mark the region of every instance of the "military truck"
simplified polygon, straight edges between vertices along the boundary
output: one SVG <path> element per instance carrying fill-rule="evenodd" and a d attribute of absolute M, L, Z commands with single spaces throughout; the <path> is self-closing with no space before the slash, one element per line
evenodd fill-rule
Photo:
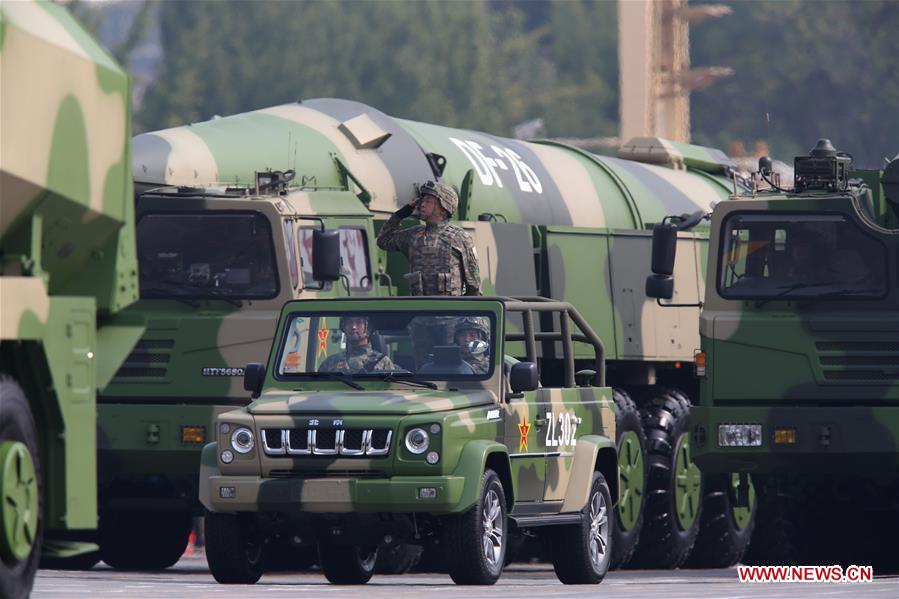
<path fill-rule="evenodd" d="M 562 583 L 600 583 L 609 567 L 611 556 L 611 510 L 618 493 L 613 392 L 605 383 L 603 342 L 570 303 L 485 297 L 299 300 L 284 305 L 268 362 L 246 365 L 243 381 L 255 400 L 244 408 L 220 414 L 215 421 L 215 441 L 203 447 L 199 497 L 206 509 L 206 557 L 213 576 L 221 583 L 254 583 L 264 571 L 266 555 L 317 542 L 323 574 L 334 584 L 362 584 L 372 577 L 378 552 L 397 544 L 421 545 L 439 551 L 452 579 L 459 584 L 494 584 L 502 572 L 511 529 L 537 535 L 549 544 L 555 570 Z M 537 364 L 537 344 L 545 339 L 561 345 L 565 365 L 562 385 L 546 381 Z M 481 322 L 481 339 L 447 344 L 448 336 L 474 318 Z M 589 346 L 594 354 L 591 369 L 575 373 L 574 341 Z M 345 348 L 329 357 L 324 339 L 341 335 Z M 537 316 L 552 314 L 560 325 L 553 332 L 540 329 Z M 525 344 L 525 362 L 505 353 L 511 341 Z M 524 320 L 524 333 L 506 326 L 512 313 Z M 349 318 L 363 321 L 349 332 L 344 324 Z M 364 363 L 345 362 L 364 355 Z"/>
<path fill-rule="evenodd" d="M 695 460 L 702 470 L 727 480 L 729 471 L 740 473 L 725 501 L 746 504 L 748 483 L 754 481 L 759 503 L 758 524 L 746 560 L 751 563 L 874 564 L 875 568 L 893 570 L 899 566 L 895 550 L 899 518 L 899 238 L 899 159 L 891 161 L 884 172 L 853 170 L 850 155 L 836 151 L 828 140 L 820 140 L 809 155 L 795 158 L 792 189 L 771 178 L 769 159 L 759 161 L 759 177 L 770 182 L 770 190 L 738 195 L 712 210 L 707 290 L 700 318 L 701 350 L 696 369 L 701 385 L 700 401 L 692 410 L 689 424 Z M 678 218 L 657 227 L 657 245 L 646 293 L 661 299 L 670 298 L 673 243 Z"/>
<path fill-rule="evenodd" d="M 17 599 L 29 595 L 40 555 L 75 557 L 96 547 L 78 542 L 97 525 L 96 415 L 95 390 L 111 377 L 143 331 L 139 322 L 116 321 L 115 316 L 138 296 L 134 239 L 133 189 L 130 174 L 130 92 L 128 76 L 62 7 L 47 3 L 5 2 L 0 7 L 0 64 L 2 68 L 0 135 L 0 391 L 0 597 Z"/>
<path fill-rule="evenodd" d="M 701 482 L 690 462 L 685 413 L 696 384 L 689 373 L 694 349 L 699 345 L 695 309 L 664 310 L 644 300 L 640 268 L 650 251 L 649 224 L 660 221 L 668 212 L 693 213 L 727 197 L 734 185 L 728 159 L 718 151 L 653 139 L 635 141 L 622 149 L 622 158 L 603 157 L 553 143 L 531 143 L 393 118 L 359 102 L 322 98 L 136 136 L 133 149 L 139 213 L 212 207 L 204 188 L 231 188 L 232 197 L 217 199 L 216 210 L 226 209 L 247 193 L 257 198 L 256 177 L 270 170 L 296 173 L 283 192 L 304 191 L 311 199 L 302 215 L 323 218 L 328 228 L 355 230 L 358 261 L 343 264 L 358 273 L 353 290 L 337 281 L 330 295 L 404 295 L 405 257 L 375 250 L 372 236 L 392 212 L 415 197 L 416 183 L 439 178 L 459 189 L 462 198 L 456 220 L 473 236 L 480 259 L 485 294 L 556 297 L 572 302 L 608 343 L 609 382 L 615 387 L 622 480 L 613 565 L 625 564 L 634 552 L 642 525 L 646 497 L 651 503 L 645 548 L 635 565 L 675 567 L 686 559 L 700 526 Z M 269 342 L 269 330 L 255 326 L 288 298 L 326 295 L 308 271 L 314 252 L 309 244 L 284 245 L 279 217 L 270 222 L 281 290 L 294 290 L 267 305 L 234 292 L 230 297 L 179 297 L 183 292 L 145 282 L 150 291 L 134 310 L 148 319 L 148 335 L 100 398 L 100 425 L 110 443 L 101 447 L 101 503 L 120 513 L 135 509 L 168 507 L 186 522 L 195 472 L 190 471 L 193 456 L 198 464 L 201 434 L 185 441 L 182 430 L 210 429 L 213 414 L 245 402 L 238 385 L 241 369 Z M 705 233 L 684 232 L 679 244 L 696 259 L 680 266 L 677 295 L 686 304 L 697 299 L 704 283 Z M 560 347 L 541 340 L 536 354 L 546 375 L 561 380 L 564 367 Z M 124 522 L 140 523 L 141 518 L 115 517 L 109 529 L 122 539 L 160 534 L 164 527 L 129 531 Z M 183 525 L 170 544 L 170 561 L 187 540 Z M 138 220 L 138 247 L 146 235 L 166 235 L 143 224 Z M 304 267 L 299 285 L 289 277 L 289 263 Z M 130 550 L 118 543 L 110 555 L 115 564 Z M 577 363 L 590 364 L 589 352 L 575 347 Z M 164 196 L 148 191 L 156 186 L 171 186 Z M 524 346 L 510 346 L 510 353 L 523 358 Z M 279 191 L 265 201 L 284 203 Z M 152 551 L 140 563 L 153 566 Z M 644 449 L 646 434 L 653 442 Z"/>

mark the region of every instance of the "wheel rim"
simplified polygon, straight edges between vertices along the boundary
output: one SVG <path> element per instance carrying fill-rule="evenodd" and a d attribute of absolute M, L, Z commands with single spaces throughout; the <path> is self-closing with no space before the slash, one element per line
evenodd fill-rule
<path fill-rule="evenodd" d="M 490 489 L 485 496 L 483 503 L 482 516 L 482 548 L 485 558 L 490 565 L 494 566 L 500 563 L 502 555 L 504 526 L 502 505 L 498 494 L 494 489 Z"/>
<path fill-rule="evenodd" d="M 608 536 L 609 532 L 608 523 L 608 511 L 605 497 L 599 492 L 595 492 L 591 498 L 589 509 L 589 521 L 590 525 L 589 542 L 589 551 L 591 560 L 595 568 L 599 570 L 604 559 L 605 561 L 608 545 Z"/>
<path fill-rule="evenodd" d="M 744 530 L 748 525 L 751 519 L 752 513 L 756 500 L 756 496 L 751 477 L 748 481 L 749 487 L 748 507 L 738 507 L 732 504 L 732 516 L 735 527 L 739 530 Z M 731 483 L 733 490 L 732 497 L 736 497 L 739 485 L 739 474 L 735 473 L 731 477 Z"/>
<path fill-rule="evenodd" d="M 359 561 L 359 563 L 363 570 L 370 571 L 374 569 L 377 556 L 377 550 L 371 550 L 367 553 L 363 553 L 361 549 L 357 549 L 357 554 Z"/>
<path fill-rule="evenodd" d="M 644 467 L 643 454 L 638 435 L 633 431 L 627 431 L 621 436 L 619 450 L 619 467 L 620 495 L 618 509 L 619 519 L 623 530 L 631 530 L 636 526 L 642 507 L 642 501 L 644 489 Z"/>
<path fill-rule="evenodd" d="M 6 441 L 0 445 L 0 513 L 2 524 L 0 532 L 0 551 L 7 560 L 23 560 L 30 554 L 37 535 L 38 513 L 38 483 L 33 461 L 27 446 L 17 441 Z"/>
<path fill-rule="evenodd" d="M 700 502 L 701 486 L 701 472 L 692 460 L 689 439 L 687 434 L 682 434 L 679 440 L 676 451 L 675 476 L 675 511 L 679 525 L 682 530 L 688 530 L 694 525 Z"/>

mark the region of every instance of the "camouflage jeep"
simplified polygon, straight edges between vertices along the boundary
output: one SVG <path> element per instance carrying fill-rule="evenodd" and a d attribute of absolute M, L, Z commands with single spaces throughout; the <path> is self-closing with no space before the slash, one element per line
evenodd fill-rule
<path fill-rule="evenodd" d="M 213 576 L 221 583 L 254 583 L 262 576 L 268 559 L 301 546 L 317 546 L 323 572 L 331 583 L 362 584 L 372 578 L 378 553 L 401 547 L 422 547 L 430 561 L 440 563 L 457 584 L 494 584 L 501 573 L 511 535 L 528 534 L 545 541 L 559 579 L 565 583 L 600 583 L 610 562 L 610 511 L 619 491 L 612 391 L 604 383 L 603 343 L 570 304 L 538 299 L 486 298 L 369 298 L 290 301 L 283 307 L 268 364 L 248 364 L 244 382 L 256 401 L 244 408 L 221 414 L 215 421 L 216 442 L 208 444 L 202 453 L 199 496 L 206 512 L 207 561 Z M 542 388 L 535 356 L 538 341 L 559 344 L 566 358 L 563 387 Z M 593 345 L 595 370 L 574 371 L 573 340 Z M 524 342 L 526 361 L 504 357 L 505 344 Z M 477 318 L 481 334 L 472 341 L 454 331 Z M 558 330 L 538 332 L 534 323 L 547 311 Z"/>

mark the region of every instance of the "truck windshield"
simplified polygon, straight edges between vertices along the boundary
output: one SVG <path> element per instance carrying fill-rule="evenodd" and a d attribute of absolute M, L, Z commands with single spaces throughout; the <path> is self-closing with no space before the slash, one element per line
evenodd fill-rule
<path fill-rule="evenodd" d="M 887 250 L 883 243 L 865 233 L 846 216 L 835 214 L 796 213 L 760 214 L 756 213 L 733 213 L 724 223 L 718 273 L 718 291 L 723 298 L 770 300 L 863 298 L 882 297 L 886 294 Z"/>
<path fill-rule="evenodd" d="M 147 298 L 210 298 L 257 299 L 274 297 L 278 292 L 277 271 L 271 229 L 265 217 L 261 214 L 243 213 L 211 213 L 181 213 L 147 214 L 140 219 L 137 226 L 137 246 L 139 265 L 141 296 Z"/>
<path fill-rule="evenodd" d="M 484 312 L 391 311 L 381 312 L 333 314 L 313 313 L 295 313 L 290 316 L 279 354 L 277 372 L 278 378 L 333 378 L 333 372 L 357 378 L 417 379 L 421 380 L 484 379 L 492 373 L 495 352 L 494 315 Z"/>

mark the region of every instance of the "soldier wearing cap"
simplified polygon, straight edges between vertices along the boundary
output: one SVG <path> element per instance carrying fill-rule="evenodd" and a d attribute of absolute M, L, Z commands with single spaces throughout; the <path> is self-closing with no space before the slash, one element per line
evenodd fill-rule
<path fill-rule="evenodd" d="M 488 372 L 490 367 L 489 356 L 484 343 L 479 346 L 478 342 L 487 342 L 489 338 L 489 320 L 484 317 L 462 317 L 455 326 L 454 335 L 455 343 L 460 347 L 462 359 L 470 365 L 476 374 L 484 374 Z"/>
<path fill-rule="evenodd" d="M 340 328 L 346 338 L 346 350 L 328 356 L 318 368 L 318 372 L 338 372 L 346 374 L 361 374 L 375 372 L 386 372 L 399 370 L 388 356 L 374 349 L 371 345 L 369 337 L 369 318 L 349 316 L 340 318 Z"/>
<path fill-rule="evenodd" d="M 378 235 L 377 244 L 381 249 L 400 251 L 408 258 L 411 271 L 405 276 L 411 295 L 480 295 L 480 274 L 477 256 L 470 236 L 460 227 L 448 221 L 458 208 L 458 196 L 451 186 L 438 182 L 429 181 L 419 187 L 419 198 L 396 211 L 383 227 Z M 403 219 L 413 214 L 414 209 L 426 224 L 400 230 L 399 225 Z"/>

